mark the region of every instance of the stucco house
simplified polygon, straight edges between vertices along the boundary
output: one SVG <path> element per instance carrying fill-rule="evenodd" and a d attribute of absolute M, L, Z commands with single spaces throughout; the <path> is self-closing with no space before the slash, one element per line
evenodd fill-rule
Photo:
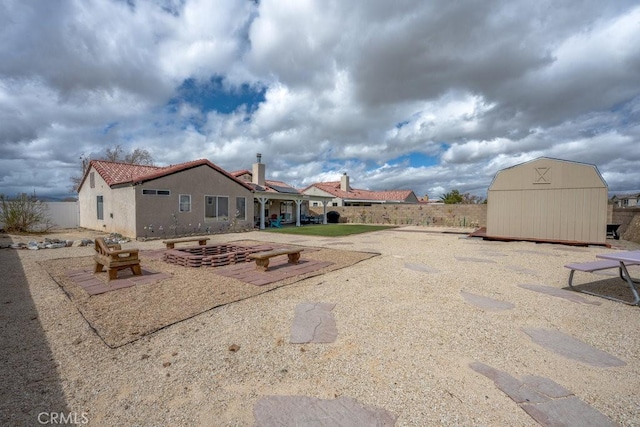
<path fill-rule="evenodd" d="M 203 233 L 239 229 L 254 228 L 254 217 L 253 188 L 208 160 L 202 159 L 165 167 L 147 166 L 96 160 L 90 161 L 79 188 L 80 227 L 120 234 L 131 238 L 146 237 L 168 237 L 191 233 Z"/>
<path fill-rule="evenodd" d="M 301 217 L 308 214 L 309 202 L 314 203 L 318 206 L 323 206 L 323 218 L 322 222 L 326 224 L 326 208 L 332 197 L 320 195 L 312 197 L 301 193 L 300 191 L 286 183 L 281 181 L 265 179 L 266 166 L 261 160 L 261 154 L 257 154 L 257 161 L 253 165 L 251 171 L 245 169 L 231 172 L 233 176 L 250 186 L 253 190 L 255 203 L 254 210 L 257 216 L 256 221 L 260 229 L 264 229 L 266 222 L 273 218 L 281 218 L 284 223 L 293 223 L 297 226 L 301 226 Z"/>
<path fill-rule="evenodd" d="M 640 207 L 640 194 L 629 194 L 625 195 L 614 195 L 611 199 L 615 206 L 624 208 L 627 207 Z"/>
<path fill-rule="evenodd" d="M 330 206 L 370 206 L 376 204 L 415 204 L 419 203 L 419 199 L 412 190 L 374 191 L 362 189 L 357 189 L 350 186 L 350 178 L 346 173 L 342 176 L 340 181 L 330 182 L 321 182 L 312 184 L 302 190 L 303 195 L 316 196 L 331 197 Z M 312 201 L 310 207 L 320 206 Z"/>

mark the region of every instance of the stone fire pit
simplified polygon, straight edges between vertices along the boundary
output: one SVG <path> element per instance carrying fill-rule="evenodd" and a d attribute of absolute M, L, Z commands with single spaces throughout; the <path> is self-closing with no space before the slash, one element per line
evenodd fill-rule
<path fill-rule="evenodd" d="M 247 255 L 258 252 L 272 250 L 273 246 L 266 245 L 250 246 L 243 246 L 228 244 L 217 244 L 213 245 L 197 246 L 165 250 L 163 257 L 164 262 L 190 267 L 200 267 L 205 266 L 218 267 L 250 261 Z"/>

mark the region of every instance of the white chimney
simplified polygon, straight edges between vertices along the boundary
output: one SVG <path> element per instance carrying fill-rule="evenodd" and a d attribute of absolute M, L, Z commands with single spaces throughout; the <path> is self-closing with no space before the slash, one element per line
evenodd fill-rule
<path fill-rule="evenodd" d="M 265 186 L 265 164 L 261 163 L 261 154 L 257 152 L 257 162 L 253 164 L 252 173 L 252 183 L 261 186 Z"/>
<path fill-rule="evenodd" d="M 349 177 L 346 172 L 345 172 L 341 178 L 341 182 L 340 189 L 343 191 L 348 192 L 350 191 L 349 178 Z"/>

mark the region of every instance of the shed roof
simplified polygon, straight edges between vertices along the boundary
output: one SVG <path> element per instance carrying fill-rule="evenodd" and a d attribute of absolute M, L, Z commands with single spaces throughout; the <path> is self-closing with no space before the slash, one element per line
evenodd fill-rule
<path fill-rule="evenodd" d="M 607 185 L 597 167 L 591 164 L 547 157 L 542 157 L 518 164 L 498 171 L 494 177 L 488 191 L 503 190 L 514 190 L 571 188 L 575 189 L 584 188 L 607 188 Z"/>

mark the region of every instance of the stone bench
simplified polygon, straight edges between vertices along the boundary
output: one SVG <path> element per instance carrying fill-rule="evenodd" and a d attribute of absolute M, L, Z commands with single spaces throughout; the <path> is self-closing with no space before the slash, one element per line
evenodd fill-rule
<path fill-rule="evenodd" d="M 198 242 L 199 245 L 202 246 L 206 245 L 209 238 L 207 237 L 188 237 L 184 238 L 180 238 L 165 240 L 163 242 L 166 246 L 167 249 L 174 249 L 176 243 L 183 243 Z"/>
<path fill-rule="evenodd" d="M 294 264 L 298 264 L 300 256 L 300 252 L 304 250 L 301 248 L 283 248 L 281 249 L 276 249 L 268 251 L 249 254 L 247 258 L 256 260 L 256 269 L 263 271 L 268 271 L 269 261 L 270 258 L 282 255 L 288 255 L 288 263 Z"/>

